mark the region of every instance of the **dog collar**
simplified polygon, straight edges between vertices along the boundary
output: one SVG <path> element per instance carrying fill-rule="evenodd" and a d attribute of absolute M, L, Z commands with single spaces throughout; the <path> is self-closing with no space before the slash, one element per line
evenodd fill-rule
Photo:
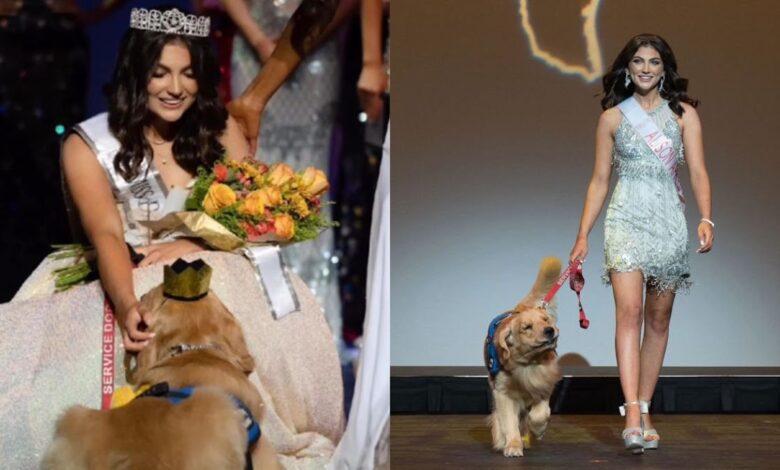
<path fill-rule="evenodd" d="M 211 343 L 203 344 L 197 344 L 195 345 L 183 343 L 177 345 L 170 348 L 168 355 L 168 357 L 174 357 L 187 352 L 205 350 L 210 349 L 214 349 L 223 350 L 219 345 Z"/>
<path fill-rule="evenodd" d="M 495 377 L 501 369 L 501 364 L 499 360 L 497 350 L 494 343 L 494 336 L 500 324 L 515 311 L 509 311 L 499 315 L 495 318 L 490 323 L 485 341 L 484 356 L 485 364 L 491 379 Z"/>

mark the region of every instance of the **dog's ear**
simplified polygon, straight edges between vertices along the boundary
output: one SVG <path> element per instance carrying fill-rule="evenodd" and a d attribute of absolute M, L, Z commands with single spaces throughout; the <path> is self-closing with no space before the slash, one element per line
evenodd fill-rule
<path fill-rule="evenodd" d="M 511 348 L 514 346 L 515 342 L 513 335 L 511 326 L 506 328 L 499 332 L 496 336 L 496 342 L 498 347 L 499 357 L 502 363 L 503 363 L 509 360 L 511 355 Z"/>
<path fill-rule="evenodd" d="M 134 355 L 126 352 L 125 357 L 124 364 L 126 372 L 126 379 L 129 384 L 137 384 L 140 379 L 147 370 L 156 363 L 157 351 L 157 343 L 154 341 L 150 341 L 148 345 L 141 351 Z M 135 367 L 132 367 L 132 359 L 135 358 Z"/>
<path fill-rule="evenodd" d="M 222 310 L 226 318 L 224 333 L 227 341 L 228 352 L 237 366 L 247 375 L 255 370 L 255 362 L 248 350 L 241 327 L 229 311 L 216 296 L 214 298 L 218 305 L 213 308 L 218 308 Z"/>
<path fill-rule="evenodd" d="M 255 369 L 255 361 L 249 352 L 242 336 L 240 332 L 232 338 L 228 346 L 235 362 L 238 367 L 247 375 L 251 374 Z"/>

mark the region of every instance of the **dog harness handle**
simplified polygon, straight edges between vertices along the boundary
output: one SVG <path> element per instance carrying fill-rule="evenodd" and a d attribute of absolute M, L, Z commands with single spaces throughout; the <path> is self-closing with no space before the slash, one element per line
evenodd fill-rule
<path fill-rule="evenodd" d="M 190 386 L 171 390 L 167 382 L 161 382 L 153 385 L 148 389 L 139 395 L 137 398 L 150 397 L 157 397 L 164 398 L 173 404 L 176 405 L 189 398 L 195 391 L 195 387 Z M 247 406 L 241 400 L 234 396 L 230 395 L 236 407 L 243 413 L 244 417 L 243 423 L 247 431 L 247 437 L 249 448 L 261 438 L 261 430 L 259 424 Z"/>
<path fill-rule="evenodd" d="M 576 260 L 571 262 L 567 269 L 561 275 L 552 287 L 543 300 L 544 304 L 549 304 L 567 278 L 571 277 L 570 282 L 570 288 L 577 294 L 579 309 L 579 323 L 581 328 L 587 329 L 590 323 L 584 311 L 581 300 L 581 292 L 584 287 L 585 280 L 582 271 L 582 261 Z"/>
<path fill-rule="evenodd" d="M 484 357 L 486 367 L 492 380 L 502 368 L 498 357 L 496 348 L 493 341 L 496 331 L 501 323 L 513 313 L 512 310 L 499 315 L 491 321 L 485 341 Z"/>

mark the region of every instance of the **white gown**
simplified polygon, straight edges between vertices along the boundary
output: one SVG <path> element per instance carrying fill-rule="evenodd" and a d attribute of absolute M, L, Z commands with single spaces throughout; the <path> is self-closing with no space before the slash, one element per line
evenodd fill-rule
<path fill-rule="evenodd" d="M 372 469 L 389 465 L 388 439 L 390 407 L 390 198 L 390 130 L 388 126 L 383 149 L 383 154 L 373 208 L 367 283 L 367 309 L 364 324 L 364 346 L 361 354 L 349 420 L 343 437 L 334 454 L 330 467 L 336 470 Z"/>

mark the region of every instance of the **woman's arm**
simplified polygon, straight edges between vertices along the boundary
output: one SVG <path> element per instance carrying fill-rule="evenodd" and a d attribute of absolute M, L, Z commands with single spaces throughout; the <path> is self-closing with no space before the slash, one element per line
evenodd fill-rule
<path fill-rule="evenodd" d="M 98 266 L 102 285 L 113 303 L 117 314 L 117 322 L 122 327 L 124 343 L 127 350 L 138 351 L 144 347 L 152 335 L 139 329 L 143 323 L 151 322 L 149 313 L 140 306 L 134 292 L 131 261 L 125 241 L 123 228 L 105 172 L 92 151 L 78 135 L 73 134 L 64 141 L 62 153 L 62 166 L 67 184 L 79 214 L 85 233 L 96 250 Z"/>
<path fill-rule="evenodd" d="M 261 63 L 265 63 L 273 52 L 276 43 L 264 33 L 252 16 L 246 0 L 221 0 L 221 4 L 246 40 L 257 53 Z"/>
<path fill-rule="evenodd" d="M 232 116 L 228 116 L 225 130 L 220 138 L 220 143 L 224 146 L 228 160 L 240 161 L 248 159 L 253 160 L 255 155 L 249 152 L 249 145 L 240 128 L 237 122 Z"/>
<path fill-rule="evenodd" d="M 361 31 L 363 55 L 363 65 L 358 82 L 358 95 L 362 109 L 366 112 L 369 121 L 376 122 L 381 119 L 383 106 L 383 94 L 387 91 L 388 79 L 383 61 L 382 46 L 382 15 L 383 11 L 382 0 L 361 0 Z"/>
<path fill-rule="evenodd" d="M 704 253 L 711 250 L 714 239 L 713 226 L 703 219 L 711 220 L 711 192 L 709 176 L 706 168 L 703 147 L 702 129 L 700 120 L 695 108 L 686 103 L 682 103 L 684 112 L 681 118 L 682 123 L 683 141 L 686 161 L 689 168 L 692 187 L 702 219 L 699 223 L 697 229 L 700 245 L 698 251 Z"/>
<path fill-rule="evenodd" d="M 339 5 L 337 0 L 304 0 L 293 15 L 278 42 L 275 49 L 257 76 L 240 97 L 236 98 L 227 105 L 228 112 L 236 119 L 243 134 L 249 141 L 251 155 L 256 153 L 262 111 L 271 97 L 297 67 L 305 56 L 317 45 L 334 16 Z"/>
<path fill-rule="evenodd" d="M 595 161 L 592 176 L 587 191 L 579 228 L 575 244 L 570 254 L 570 261 L 577 259 L 584 261 L 588 253 L 587 238 L 602 208 L 608 192 L 612 166 L 612 156 L 614 144 L 614 135 L 621 118 L 619 109 L 612 108 L 602 113 L 596 130 Z"/>

